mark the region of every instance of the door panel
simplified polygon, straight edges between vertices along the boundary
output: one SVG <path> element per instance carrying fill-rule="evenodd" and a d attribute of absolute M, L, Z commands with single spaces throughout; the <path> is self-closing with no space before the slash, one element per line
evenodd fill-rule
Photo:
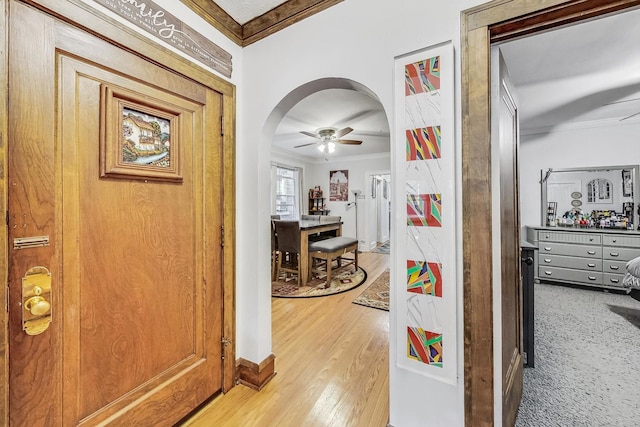
<path fill-rule="evenodd" d="M 11 302 L 20 301 L 19 279 L 30 266 L 42 265 L 52 270 L 52 325 L 40 336 L 28 336 L 21 330 L 21 306 L 12 302 L 10 313 L 10 425 L 93 425 L 104 422 L 122 425 L 171 425 L 222 388 L 222 286 L 221 227 L 222 223 L 221 142 L 210 135 L 220 135 L 221 95 L 18 3 L 11 3 L 9 204 L 10 238 L 49 235 L 51 246 L 10 251 Z M 177 118 L 171 122 L 171 147 L 181 165 L 182 180 L 178 182 L 133 176 L 101 176 L 101 135 L 105 136 L 105 86 L 130 95 L 141 107 L 162 105 Z"/>
<path fill-rule="evenodd" d="M 497 118 L 497 140 L 493 141 L 498 144 L 500 171 L 500 210 L 501 286 L 500 290 L 501 316 L 501 353 L 502 425 L 507 426 L 514 425 L 522 395 L 523 379 L 522 289 L 520 255 L 520 231 L 518 194 L 518 111 L 516 95 L 510 80 L 506 66 L 498 48 L 494 48 L 492 68 L 499 76 L 496 90 L 498 97 L 492 116 Z"/>

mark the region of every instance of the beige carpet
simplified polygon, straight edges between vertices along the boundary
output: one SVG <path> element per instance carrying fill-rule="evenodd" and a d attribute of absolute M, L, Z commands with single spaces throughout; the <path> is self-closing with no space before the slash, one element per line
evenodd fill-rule
<path fill-rule="evenodd" d="M 389 269 L 387 269 L 381 273 L 379 277 L 360 294 L 353 302 L 353 303 L 379 309 L 389 311 L 389 296 L 390 292 L 389 283 L 390 282 L 389 275 Z"/>
<path fill-rule="evenodd" d="M 272 283 L 272 297 L 298 298 L 317 297 L 331 295 L 347 291 L 355 288 L 365 282 L 367 278 L 367 274 L 365 270 L 360 267 L 354 272 L 353 266 L 348 266 L 344 271 L 340 272 L 332 277 L 331 286 L 325 289 L 325 278 L 314 278 L 304 286 L 298 287 L 295 279 L 291 279 L 287 281 L 283 280 L 276 281 Z"/>

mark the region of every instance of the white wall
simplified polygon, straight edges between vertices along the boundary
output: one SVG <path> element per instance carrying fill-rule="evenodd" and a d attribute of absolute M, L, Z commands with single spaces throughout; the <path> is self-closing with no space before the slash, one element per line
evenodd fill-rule
<path fill-rule="evenodd" d="M 237 123 L 244 136 L 238 140 L 238 176 L 242 176 L 237 188 L 238 224 L 237 242 L 239 259 L 256 260 L 250 272 L 238 268 L 237 283 L 238 313 L 238 356 L 260 363 L 271 351 L 269 276 L 269 231 L 267 222 L 256 222 L 254 218 L 268 215 L 270 206 L 268 174 L 271 141 L 277 124 L 268 122 L 270 115 L 281 100 L 299 86 L 314 80 L 333 77 L 349 79 L 363 85 L 375 93 L 380 100 L 393 127 L 393 69 L 395 57 L 451 39 L 457 53 L 460 45 L 460 12 L 483 1 L 441 2 L 434 0 L 378 1 L 350 0 L 338 4 L 244 49 L 243 97 L 239 105 L 243 119 Z M 395 351 L 391 352 L 390 377 L 390 423 L 396 427 L 426 425 L 461 426 L 464 422 L 463 396 L 463 318 L 460 304 L 457 327 L 459 332 L 458 383 L 454 387 L 395 367 Z M 460 142 L 460 75 L 456 72 L 456 142 Z M 407 261 L 394 256 L 392 260 L 392 271 L 401 272 Z M 392 222 L 402 221 L 406 214 L 394 204 Z M 461 274 L 459 274 L 458 293 L 462 295 Z M 456 69 L 459 70 L 460 59 L 456 52 Z M 395 345 L 396 339 L 393 331 L 389 340 Z M 391 310 L 390 322 L 395 322 L 395 313 Z M 392 140 L 392 146 L 405 142 Z M 459 250 L 457 264 L 462 265 Z M 461 248 L 461 235 L 456 243 Z M 332 213 L 340 213 L 334 206 Z"/>
<path fill-rule="evenodd" d="M 520 191 L 521 225 L 541 225 L 541 202 L 540 171 L 549 169 L 640 164 L 640 121 L 621 121 L 586 124 L 580 127 L 574 125 L 538 134 L 521 134 L 520 157 Z"/>

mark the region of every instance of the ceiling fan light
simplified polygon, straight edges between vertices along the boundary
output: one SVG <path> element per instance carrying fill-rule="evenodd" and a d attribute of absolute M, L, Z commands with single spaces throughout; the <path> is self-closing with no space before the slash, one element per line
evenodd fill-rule
<path fill-rule="evenodd" d="M 319 151 L 324 153 L 325 149 L 325 143 L 322 143 L 317 147 Z"/>
<path fill-rule="evenodd" d="M 335 150 L 336 144 L 332 141 L 331 141 L 327 143 L 328 154 L 329 153 L 333 153 Z"/>

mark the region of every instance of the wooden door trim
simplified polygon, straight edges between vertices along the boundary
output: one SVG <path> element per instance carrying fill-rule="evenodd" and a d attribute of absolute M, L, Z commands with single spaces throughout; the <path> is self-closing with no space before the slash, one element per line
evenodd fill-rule
<path fill-rule="evenodd" d="M 0 0 L 0 38 L 0 170 L 0 212 L 7 212 L 7 167 L 8 115 L 8 98 L 7 94 L 8 70 L 8 4 L 6 0 Z M 4 225 L 0 230 L 0 273 L 1 277 L 0 281 L 2 285 L 0 291 L 0 371 L 3 378 L 0 382 L 0 425 L 8 426 L 8 326 L 7 295 L 8 285 L 7 281 L 8 271 L 8 242 L 7 229 Z"/>
<path fill-rule="evenodd" d="M 146 59 L 163 68 L 176 72 L 222 94 L 222 136 L 224 167 L 222 173 L 224 242 L 223 253 L 223 334 L 231 343 L 226 347 L 223 365 L 223 392 L 229 391 L 235 384 L 235 201 L 235 86 L 203 68 L 198 66 L 83 3 L 79 0 L 20 0 L 25 3 L 44 11 L 66 22 L 139 56 L 142 51 Z M 0 179 L 0 212 L 7 212 L 7 188 L 6 171 L 7 167 L 8 115 L 8 11 L 10 0 L 0 0 L 0 87 Z M 0 227 L 0 271 L 2 287 L 0 293 L 0 369 L 5 374 L 0 382 L 0 425 L 8 425 L 8 328 L 7 313 L 5 309 L 8 266 L 8 240 L 6 227 Z"/>
<path fill-rule="evenodd" d="M 489 426 L 494 424 L 493 312 L 492 278 L 494 273 L 491 268 L 492 261 L 491 204 L 491 178 L 490 47 L 492 42 L 503 41 L 607 14 L 626 10 L 640 5 L 639 0 L 576 0 L 572 1 L 554 0 L 542 0 L 534 2 L 527 0 L 495 0 L 464 11 L 461 15 L 462 158 L 463 208 L 463 266 L 464 334 L 464 406 L 466 426 Z"/>

